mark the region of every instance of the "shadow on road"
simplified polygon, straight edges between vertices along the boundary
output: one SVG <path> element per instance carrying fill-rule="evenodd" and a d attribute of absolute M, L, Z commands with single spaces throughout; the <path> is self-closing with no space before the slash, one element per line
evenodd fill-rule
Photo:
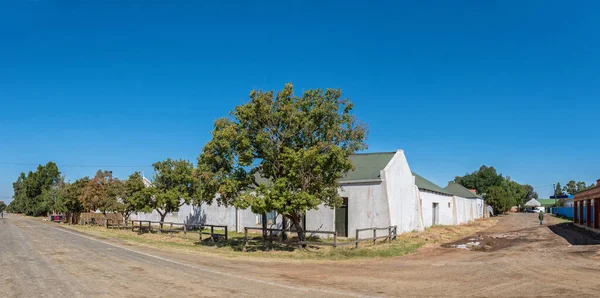
<path fill-rule="evenodd" d="M 562 223 L 554 225 L 548 227 L 552 232 L 568 241 L 572 245 L 600 245 L 600 236 L 597 234 L 586 229 L 582 228 L 576 226 L 571 223 Z"/>

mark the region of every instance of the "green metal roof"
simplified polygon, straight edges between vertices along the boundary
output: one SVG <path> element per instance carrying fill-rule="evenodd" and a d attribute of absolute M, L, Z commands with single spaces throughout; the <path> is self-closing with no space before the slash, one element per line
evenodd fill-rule
<path fill-rule="evenodd" d="M 539 201 L 542 206 L 547 206 L 549 205 L 554 206 L 555 204 L 555 200 L 553 199 L 537 199 L 538 203 Z"/>
<path fill-rule="evenodd" d="M 383 170 L 393 157 L 396 152 L 383 152 L 381 153 L 372 153 L 354 154 L 349 157 L 355 167 L 355 170 L 348 172 L 339 182 L 360 181 L 381 181 L 380 171 Z"/>
<path fill-rule="evenodd" d="M 396 153 L 397 152 L 383 152 L 379 153 L 364 153 L 351 155 L 350 158 L 355 167 L 355 170 L 348 172 L 346 176 L 340 180 L 340 182 L 363 181 L 381 181 L 380 171 L 384 169 Z M 413 172 L 412 173 L 415 177 L 415 183 L 419 189 L 427 190 L 444 194 L 452 195 L 452 194 L 432 182 Z"/>
<path fill-rule="evenodd" d="M 417 174 L 413 172 L 412 173 L 414 177 L 415 175 L 415 183 L 419 189 L 423 189 L 426 190 L 440 193 L 449 195 L 453 195 L 451 193 L 430 181 Z"/>
<path fill-rule="evenodd" d="M 477 198 L 481 198 L 481 197 L 473 193 L 468 189 L 460 184 L 456 183 L 449 183 L 447 187 L 444 189 L 454 195 L 465 198 L 471 198 L 475 199 Z"/>

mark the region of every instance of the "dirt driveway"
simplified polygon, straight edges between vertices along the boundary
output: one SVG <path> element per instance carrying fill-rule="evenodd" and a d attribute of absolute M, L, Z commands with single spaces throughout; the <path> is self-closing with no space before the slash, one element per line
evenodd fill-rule
<path fill-rule="evenodd" d="M 425 297 L 472 296 L 484 297 L 559 296 L 598 296 L 600 282 L 600 240 L 547 216 L 544 225 L 540 227 L 536 214 L 515 214 L 501 218 L 494 227 L 455 243 L 481 242 L 481 249 L 473 250 L 437 247 L 423 248 L 417 253 L 404 257 L 331 262 L 309 261 L 258 260 L 253 258 L 221 258 L 205 254 L 187 253 L 183 254 L 132 246 L 113 239 L 98 239 L 55 226 L 13 216 L 0 221 L 0 297 L 53 295 L 59 293 L 71 296 L 149 297 L 209 296 L 262 297 L 280 296 L 292 297 L 307 296 L 324 297 L 357 296 Z"/>

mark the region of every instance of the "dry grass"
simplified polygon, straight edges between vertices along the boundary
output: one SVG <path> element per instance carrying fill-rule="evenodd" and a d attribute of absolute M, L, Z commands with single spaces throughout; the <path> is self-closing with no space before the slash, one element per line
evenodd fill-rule
<path fill-rule="evenodd" d="M 419 239 L 425 242 L 425 246 L 436 246 L 448 242 L 452 242 L 480 231 L 495 225 L 498 220 L 494 218 L 487 218 L 483 219 L 478 219 L 467 224 L 463 224 L 456 226 L 435 226 L 428 228 L 424 231 L 407 233 L 399 235 L 399 240 L 406 239 Z"/>
<path fill-rule="evenodd" d="M 492 226 L 497 223 L 497 219 L 482 219 L 458 226 L 436 226 L 429 228 L 422 232 L 414 232 L 398 235 L 398 239 L 389 243 L 381 241 L 374 245 L 370 241 L 360 243 L 359 248 L 355 249 L 353 245 L 335 248 L 326 246 L 311 246 L 304 250 L 298 252 L 294 247 L 274 242 L 272 246 L 263 246 L 262 242 L 256 241 L 249 251 L 242 251 L 243 243 L 243 234 L 233 232 L 229 234 L 229 241 L 212 242 L 206 239 L 200 243 L 198 233 L 188 233 L 186 240 L 181 233 L 173 235 L 157 233 L 139 233 L 128 230 L 105 229 L 104 227 L 96 226 L 63 225 L 64 227 L 99 237 L 111 239 L 119 239 L 125 242 L 147 247 L 216 255 L 233 258 L 244 257 L 273 258 L 297 260 L 344 260 L 366 258 L 377 258 L 402 256 L 416 251 L 423 246 L 431 246 L 454 241 Z"/>

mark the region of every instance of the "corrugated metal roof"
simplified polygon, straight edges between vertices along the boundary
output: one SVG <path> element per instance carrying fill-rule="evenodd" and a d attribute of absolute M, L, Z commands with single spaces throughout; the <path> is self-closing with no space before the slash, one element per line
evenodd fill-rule
<path fill-rule="evenodd" d="M 382 152 L 378 153 L 363 153 L 350 155 L 350 159 L 356 168 L 352 171 L 348 172 L 339 182 L 344 183 L 362 181 L 381 181 L 380 173 L 389 163 L 396 153 L 397 152 Z M 449 195 L 453 195 L 451 193 L 419 175 L 413 172 L 412 173 L 415 177 L 415 184 L 421 189 Z M 258 174 L 256 179 L 265 182 Z"/>
<path fill-rule="evenodd" d="M 430 181 L 417 174 L 413 172 L 412 173 L 414 177 L 415 175 L 415 183 L 419 189 L 423 189 L 426 190 L 440 193 L 449 195 L 453 195 L 451 193 Z"/>
<path fill-rule="evenodd" d="M 375 180 L 373 181 L 381 180 L 380 171 L 383 170 L 393 157 L 396 152 L 384 152 L 380 153 L 372 153 L 354 154 L 350 156 L 350 159 L 356 168 L 352 171 L 348 172 L 346 176 L 339 180 L 341 182 L 358 181 L 362 181 Z"/>
<path fill-rule="evenodd" d="M 456 196 L 462 197 L 465 198 L 473 198 L 473 199 L 477 198 L 481 198 L 481 197 L 475 194 L 474 194 L 468 189 L 460 184 L 456 183 L 449 183 L 449 185 L 444 189 L 447 191 Z"/>

